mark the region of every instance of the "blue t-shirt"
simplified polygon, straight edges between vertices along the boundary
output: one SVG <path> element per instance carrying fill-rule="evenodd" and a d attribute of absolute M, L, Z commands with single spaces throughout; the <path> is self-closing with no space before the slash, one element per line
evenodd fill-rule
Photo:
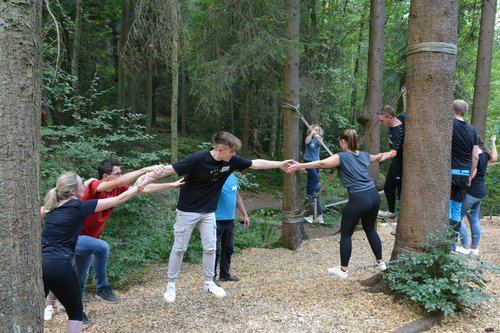
<path fill-rule="evenodd" d="M 189 156 L 182 160 L 172 164 L 173 168 L 179 176 L 184 176 L 184 180 L 185 184 L 181 187 L 177 209 L 187 212 L 211 213 L 216 211 L 217 205 L 222 187 L 227 179 L 233 171 L 241 171 L 252 166 L 252 161 L 237 155 L 233 156 L 229 162 L 215 160 L 209 151 L 199 151 Z"/>
<path fill-rule="evenodd" d="M 486 188 L 485 184 L 484 179 L 486 173 L 488 161 L 490 157 L 487 152 L 483 151 L 479 156 L 477 167 L 477 171 L 475 176 L 472 180 L 469 188 L 466 193 L 476 198 L 481 199 L 485 197 L 487 193 L 486 192 Z"/>
<path fill-rule="evenodd" d="M 347 187 L 348 193 L 354 193 L 364 191 L 375 187 L 375 186 L 369 174 L 370 156 L 367 152 L 359 151 L 358 155 L 351 152 L 342 152 L 338 153 L 340 160 L 340 164 L 337 168 L 342 184 Z"/>
<path fill-rule="evenodd" d="M 320 159 L 320 146 L 319 141 L 316 137 L 312 136 L 311 140 L 308 145 L 307 143 L 306 146 L 304 156 L 304 160 L 307 161 L 316 161 Z"/>
<path fill-rule="evenodd" d="M 219 199 L 216 212 L 216 220 L 234 220 L 235 216 L 235 212 L 237 197 L 237 191 L 240 190 L 240 187 L 236 177 L 232 173 L 227 179 L 222 189 Z"/>

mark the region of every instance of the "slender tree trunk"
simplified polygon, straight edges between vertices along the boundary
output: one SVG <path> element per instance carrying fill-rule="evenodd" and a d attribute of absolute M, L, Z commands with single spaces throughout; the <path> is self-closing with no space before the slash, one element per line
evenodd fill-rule
<path fill-rule="evenodd" d="M 428 1 L 415 0 L 411 2 L 409 20 L 409 36 L 407 60 L 407 115 L 404 148 L 404 174 L 402 187 L 401 210 L 393 254 L 393 258 L 402 253 L 421 251 L 428 235 L 447 228 L 449 221 L 449 200 L 451 181 L 450 169 L 451 165 L 452 101 L 455 82 L 456 52 L 447 53 L 443 43 L 433 52 L 428 52 L 421 43 L 436 42 L 446 43 L 452 47 L 456 44 L 458 12 L 458 0 L 443 1 L 439 0 Z"/>
<path fill-rule="evenodd" d="M 363 14 L 362 16 L 358 38 L 357 52 L 354 65 L 353 75 L 353 79 L 354 85 L 351 93 L 350 112 L 350 116 L 349 121 L 353 125 L 356 118 L 356 104 L 357 98 L 358 86 L 356 82 L 357 75 L 359 71 L 359 65 L 361 54 L 361 50 L 362 40 L 365 24 L 364 26 L 365 19 Z"/>
<path fill-rule="evenodd" d="M 147 134 L 151 133 L 152 125 L 153 103 L 153 67 L 152 60 L 148 58 L 147 64 L 147 68 L 146 89 L 146 124 L 145 129 Z"/>
<path fill-rule="evenodd" d="M 366 89 L 363 110 L 357 119 L 363 126 L 365 133 L 375 126 L 368 134 L 364 145 L 363 150 L 371 154 L 377 154 L 380 150 L 380 134 L 377 113 L 382 107 L 382 89 L 383 71 L 384 49 L 384 31 L 385 9 L 385 0 L 370 0 L 370 7 L 369 49 L 368 54 L 368 71 Z M 379 165 L 375 163 L 370 166 L 370 174 L 373 179 L 377 178 L 379 170 Z"/>
<path fill-rule="evenodd" d="M 178 100 L 179 78 L 179 61 L 178 57 L 179 55 L 178 45 L 179 37 L 179 24 L 180 6 L 178 0 L 171 0 L 172 5 L 171 9 L 172 19 L 172 48 L 171 53 L 172 84 L 171 105 L 171 157 L 172 162 L 178 161 Z"/>
<path fill-rule="evenodd" d="M 73 86 L 74 94 L 76 97 L 74 114 L 79 115 L 80 104 L 79 101 L 79 56 L 81 35 L 82 5 L 82 0 L 76 0 L 75 30 L 74 35 L 72 51 L 71 66 L 71 74 L 74 78 Z"/>
<path fill-rule="evenodd" d="M 474 93 L 472 117 L 472 124 L 476 129 L 480 137 L 486 140 L 486 122 L 488 107 L 488 103 L 490 87 L 491 69 L 493 44 L 495 25 L 495 8 L 497 8 L 497 0 L 482 0 L 482 6 L 481 19 L 477 60 Z"/>
<path fill-rule="evenodd" d="M 252 84 L 251 79 L 245 86 L 244 92 L 245 100 L 243 114 L 243 122 L 242 145 L 242 156 L 248 156 L 249 145 L 250 137 L 250 116 L 251 100 Z"/>
<path fill-rule="evenodd" d="M 136 70 L 133 68 L 129 67 L 129 70 L 127 75 L 128 87 L 128 101 L 131 113 L 137 113 L 137 98 L 136 77 Z"/>
<path fill-rule="evenodd" d="M 130 16 L 129 0 L 122 0 L 121 7 L 121 17 L 120 30 L 118 52 L 118 81 L 117 102 L 117 106 L 122 109 L 126 108 L 125 98 L 126 84 L 126 74 L 124 61 L 123 56 L 123 52 L 125 45 L 129 24 L 128 20 Z"/>
<path fill-rule="evenodd" d="M 182 56 L 180 62 L 180 115 L 181 131 L 181 135 L 186 135 L 187 133 L 186 125 L 187 119 L 187 109 L 188 111 L 187 102 L 187 88 L 188 90 L 186 76 L 185 56 Z M 184 53 L 184 47 L 181 47 L 181 52 Z M 182 36 L 181 41 L 185 40 Z M 181 35 L 184 36 L 184 34 Z"/>
<path fill-rule="evenodd" d="M 41 44 L 42 1 L 16 1 L 9 0 L 0 2 L 0 176 L 2 194 L 0 198 L 0 268 L 0 332 L 43 332 L 43 286 L 42 282 L 39 201 L 39 155 L 42 83 Z"/>
<path fill-rule="evenodd" d="M 287 62 L 285 68 L 284 81 L 284 92 L 283 101 L 294 106 L 299 106 L 299 43 L 300 7 L 300 0 L 285 0 L 286 11 L 285 34 L 289 41 L 286 50 Z M 300 185 L 298 172 L 293 174 L 284 174 L 283 183 L 283 210 L 282 243 L 285 248 L 296 249 L 300 246 L 303 240 L 306 236 L 300 213 Z M 285 107 L 282 109 L 283 117 L 284 149 L 284 158 L 298 160 L 300 143 L 299 136 L 299 117 L 295 111 Z"/>
<path fill-rule="evenodd" d="M 235 134 L 235 123 L 234 104 L 234 98 L 232 90 L 230 90 L 228 95 L 228 103 L 230 118 L 230 123 L 231 133 Z"/>
<path fill-rule="evenodd" d="M 273 159 L 276 157 L 276 150 L 277 142 L 278 130 L 279 116 L 279 112 L 281 111 L 279 107 L 279 101 L 278 97 L 274 93 L 271 97 L 272 101 L 271 102 L 272 126 L 272 128 L 270 138 L 270 152 Z"/>

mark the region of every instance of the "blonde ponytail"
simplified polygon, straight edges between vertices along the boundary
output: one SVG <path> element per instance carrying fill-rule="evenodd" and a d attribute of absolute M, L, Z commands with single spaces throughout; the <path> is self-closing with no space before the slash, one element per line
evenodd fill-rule
<path fill-rule="evenodd" d="M 56 182 L 56 186 L 47 193 L 44 200 L 44 207 L 46 212 L 52 211 L 57 205 L 61 201 L 69 198 L 78 192 L 78 187 L 77 174 L 73 172 L 69 171 L 59 176 Z"/>

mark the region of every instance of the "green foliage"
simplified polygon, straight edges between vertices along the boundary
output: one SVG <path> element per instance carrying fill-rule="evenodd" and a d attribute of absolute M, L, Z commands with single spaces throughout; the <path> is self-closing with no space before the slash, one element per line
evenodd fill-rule
<path fill-rule="evenodd" d="M 485 269 L 492 269 L 498 272 L 498 267 L 484 263 L 476 258 L 469 258 L 459 255 L 450 255 L 451 242 L 452 237 L 446 232 L 438 235 L 431 235 L 430 240 L 425 246 L 424 252 L 400 257 L 403 262 L 398 265 L 393 265 L 383 275 L 384 279 L 388 282 L 390 289 L 403 295 L 415 303 L 421 306 L 429 313 L 441 312 L 447 315 L 453 315 L 458 311 L 472 307 L 483 301 L 489 299 L 489 295 L 483 292 L 484 286 L 483 276 Z"/>

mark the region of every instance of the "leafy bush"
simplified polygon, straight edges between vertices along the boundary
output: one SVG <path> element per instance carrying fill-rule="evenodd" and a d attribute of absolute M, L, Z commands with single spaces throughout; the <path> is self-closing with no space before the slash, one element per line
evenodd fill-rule
<path fill-rule="evenodd" d="M 384 279 L 388 282 L 390 289 L 403 295 L 415 303 L 424 307 L 428 313 L 441 312 L 447 315 L 453 315 L 458 311 L 474 306 L 490 297 L 487 293 L 483 292 L 484 284 L 483 276 L 485 269 L 492 269 L 498 271 L 497 267 L 484 263 L 477 258 L 470 258 L 460 255 L 450 255 L 451 237 L 445 233 L 437 236 L 431 236 L 429 241 L 424 247 L 424 252 L 415 254 L 411 256 L 401 256 L 402 264 L 392 266 L 383 275 Z"/>

